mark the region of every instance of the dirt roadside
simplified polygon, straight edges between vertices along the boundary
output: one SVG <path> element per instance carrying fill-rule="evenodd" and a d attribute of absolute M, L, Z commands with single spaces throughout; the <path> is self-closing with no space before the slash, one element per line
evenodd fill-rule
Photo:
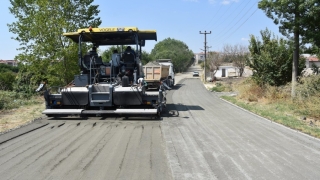
<path fill-rule="evenodd" d="M 31 105 L 23 106 L 10 110 L 6 110 L 0 111 L 0 134 L 19 128 L 26 125 L 43 116 L 42 112 L 45 108 L 44 101 L 42 104 L 40 100 L 44 98 L 39 98 L 39 102 L 40 103 Z"/>

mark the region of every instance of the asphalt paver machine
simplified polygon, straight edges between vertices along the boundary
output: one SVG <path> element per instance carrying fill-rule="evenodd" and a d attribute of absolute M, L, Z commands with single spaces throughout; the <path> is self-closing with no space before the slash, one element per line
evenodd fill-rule
<path fill-rule="evenodd" d="M 78 63 L 81 69 L 80 74 L 75 75 L 72 83 L 67 86 L 60 88 L 58 92 L 54 94 L 50 92 L 50 88 L 46 89 L 44 93 L 46 108 L 42 113 L 48 116 L 63 116 L 76 115 L 85 116 L 93 115 L 106 116 L 109 114 L 115 114 L 126 117 L 131 116 L 140 116 L 149 115 L 160 116 L 162 111 L 166 104 L 166 85 L 160 87 L 159 91 L 153 92 L 146 92 L 144 77 L 142 66 L 140 59 L 141 55 L 141 49 L 147 40 L 157 40 L 156 30 L 140 30 L 136 27 L 120 27 L 92 28 L 90 27 L 85 29 L 80 29 L 76 32 L 70 32 L 62 34 L 79 45 L 79 56 Z M 94 52 L 95 48 L 103 46 L 114 46 L 116 45 L 133 47 L 131 51 L 125 51 L 113 54 L 109 62 L 103 62 L 101 56 Z M 92 43 L 92 50 L 89 54 L 82 52 L 84 43 Z"/>

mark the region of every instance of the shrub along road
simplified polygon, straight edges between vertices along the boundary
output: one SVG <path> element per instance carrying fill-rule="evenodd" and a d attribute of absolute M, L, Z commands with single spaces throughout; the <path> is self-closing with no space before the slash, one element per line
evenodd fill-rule
<path fill-rule="evenodd" d="M 44 119 L 36 121 L 32 124 L 0 136 L 0 179 L 162 179 L 317 179 L 320 175 L 318 168 L 320 164 L 320 141 L 316 139 L 297 132 L 276 124 L 245 111 L 222 100 L 218 96 L 206 90 L 199 78 L 192 78 L 192 71 L 180 75 L 180 80 L 173 90 L 168 93 L 168 105 L 161 121 L 144 118 L 134 118 L 127 120 L 120 118 L 102 118 L 98 117 L 80 120 L 76 118 L 53 120 Z M 29 133 L 21 135 L 24 131 Z M 34 126 L 34 132 L 30 126 Z"/>

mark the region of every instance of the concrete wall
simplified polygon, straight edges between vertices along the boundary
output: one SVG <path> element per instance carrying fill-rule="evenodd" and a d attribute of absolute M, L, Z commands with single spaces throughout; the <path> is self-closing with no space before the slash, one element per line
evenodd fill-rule
<path fill-rule="evenodd" d="M 218 71 L 216 72 L 215 77 L 221 78 L 222 77 L 239 77 L 240 73 L 239 75 L 239 70 L 236 68 L 232 66 L 220 66 Z M 253 75 L 252 70 L 247 67 L 244 69 L 244 73 L 241 75 L 244 77 L 248 77 Z M 211 77 L 211 72 L 207 72 L 207 77 Z M 224 75 L 223 73 L 224 70 Z"/>

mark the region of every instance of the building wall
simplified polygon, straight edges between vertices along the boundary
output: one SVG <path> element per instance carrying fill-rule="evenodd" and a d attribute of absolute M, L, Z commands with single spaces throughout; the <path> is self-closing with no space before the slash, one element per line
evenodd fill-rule
<path fill-rule="evenodd" d="M 220 66 L 218 71 L 216 72 L 215 76 L 218 77 L 232 77 L 239 76 L 239 74 L 235 67 L 231 66 Z"/>
<path fill-rule="evenodd" d="M 205 57 L 204 58 L 204 53 L 195 53 L 194 55 L 195 59 L 195 63 L 197 64 L 202 61 L 204 61 Z"/>
<path fill-rule="evenodd" d="M 306 64 L 306 68 L 312 68 L 312 64 L 314 64 L 318 67 L 320 67 L 320 61 L 313 61 L 309 62 L 307 59 Z"/>
<path fill-rule="evenodd" d="M 1 65 L 2 64 L 6 64 L 12 66 L 17 66 L 18 65 L 16 60 L 0 60 Z"/>
<path fill-rule="evenodd" d="M 216 72 L 215 77 L 222 78 L 220 77 L 238 77 L 240 76 L 239 71 L 236 67 L 230 66 L 220 66 L 218 71 Z M 248 77 L 252 76 L 253 73 L 252 70 L 247 67 L 245 67 L 244 72 L 242 75 L 244 77 Z M 211 77 L 211 72 L 208 72 L 207 75 L 209 77 Z M 225 72 L 224 76 L 221 75 L 223 75 L 223 71 L 225 71 Z M 223 70 L 224 69 L 226 70 Z"/>

